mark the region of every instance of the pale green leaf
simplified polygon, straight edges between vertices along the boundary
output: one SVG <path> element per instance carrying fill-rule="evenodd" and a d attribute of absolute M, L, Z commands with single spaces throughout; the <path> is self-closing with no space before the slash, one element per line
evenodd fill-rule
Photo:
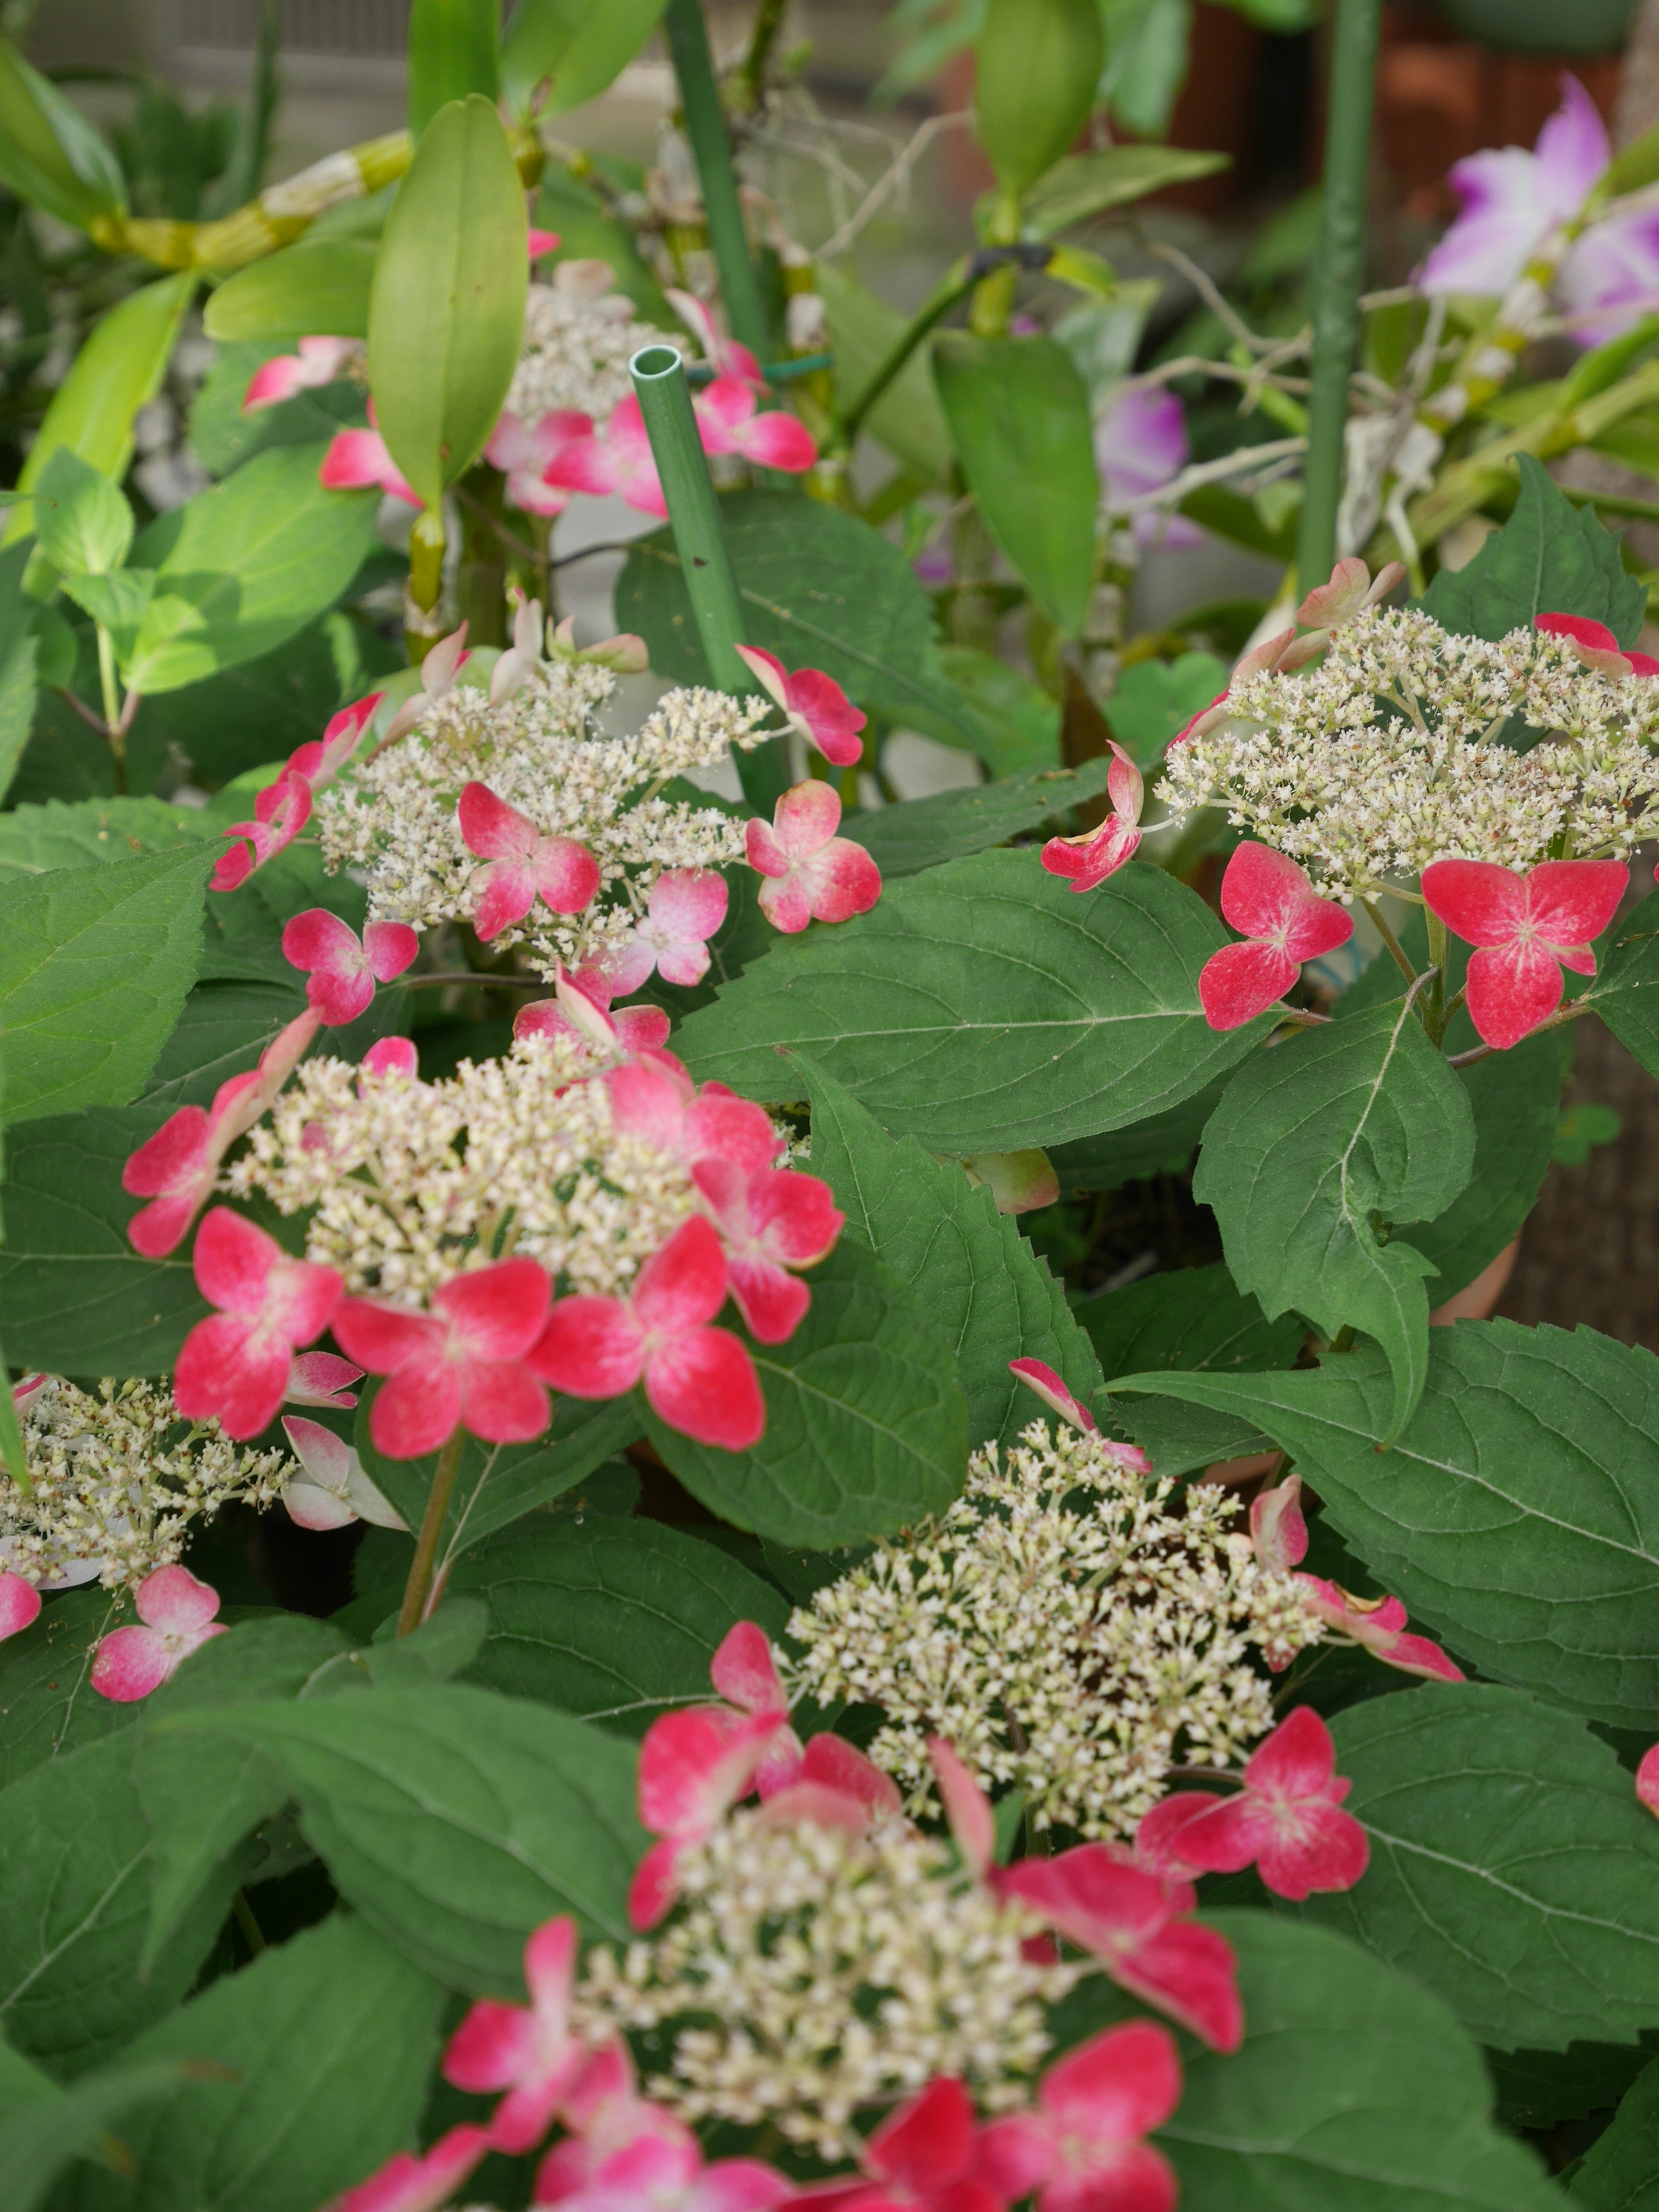
<path fill-rule="evenodd" d="M 370 290 L 378 249 L 374 241 L 343 237 L 303 240 L 236 271 L 210 295 L 203 315 L 207 335 L 220 342 L 295 337 L 303 333 L 367 337 Z"/>

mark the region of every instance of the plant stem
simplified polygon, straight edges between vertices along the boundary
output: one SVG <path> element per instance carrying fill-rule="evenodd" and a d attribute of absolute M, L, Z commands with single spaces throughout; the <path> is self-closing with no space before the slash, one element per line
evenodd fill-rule
<path fill-rule="evenodd" d="M 400 1609 L 396 1634 L 400 1638 L 410 1634 L 421 1625 L 428 1601 L 438 1547 L 465 1440 L 465 1431 L 459 1425 L 440 1453 Z"/>
<path fill-rule="evenodd" d="M 718 503 L 694 415 L 682 356 L 673 347 L 653 345 L 635 355 L 629 366 L 667 505 L 675 545 L 702 647 L 714 683 L 728 692 L 741 697 L 758 690 L 737 650 L 744 626 L 739 591 L 720 522 Z M 750 805 L 769 814 L 788 783 L 782 746 L 775 742 L 738 757 L 738 769 L 744 793 Z"/>
<path fill-rule="evenodd" d="M 125 740 L 131 718 L 122 711 L 113 645 L 110 631 L 100 623 L 95 624 L 101 693 L 106 724 L 106 735 L 112 750 L 116 791 L 123 796 L 128 792 Z"/>
<path fill-rule="evenodd" d="M 1322 210 L 1314 275 L 1309 437 L 1297 547 L 1298 579 L 1304 592 L 1328 577 L 1334 563 L 1349 385 L 1358 334 L 1375 72 L 1380 29 L 1381 0 L 1338 0 L 1330 76 Z"/>
<path fill-rule="evenodd" d="M 701 0 L 669 0 L 662 19 L 678 83 L 684 123 L 699 175 L 708 231 L 719 275 L 723 304 L 732 336 L 763 359 L 769 349 L 765 319 L 744 228 L 725 117 L 715 79 Z"/>
<path fill-rule="evenodd" d="M 237 1924 L 248 1945 L 252 1957 L 257 1960 L 267 1949 L 267 1944 L 244 1892 L 239 1887 L 234 1893 L 232 1902 L 232 1912 Z"/>
<path fill-rule="evenodd" d="M 440 609 L 446 539 L 441 511 L 436 507 L 422 510 L 411 531 L 405 629 L 405 648 L 410 664 L 418 666 L 441 633 Z"/>
<path fill-rule="evenodd" d="M 1445 979 L 1449 947 L 1447 924 L 1431 909 L 1425 908 L 1428 953 L 1433 974 L 1424 1023 L 1431 1041 L 1438 1045 L 1445 1026 Z"/>
<path fill-rule="evenodd" d="M 1377 903 L 1370 900 L 1361 898 L 1360 903 L 1408 984 L 1416 982 L 1417 972 L 1395 933 L 1386 921 Z"/>
<path fill-rule="evenodd" d="M 1589 998 L 1581 998 L 1561 1010 L 1527 1034 L 1534 1035 L 1562 1026 L 1593 1009 Z M 1484 1043 L 1463 1053 L 1447 1056 L 1446 1066 L 1455 1069 L 1468 1066 L 1491 1055 L 1498 1048 Z"/>
<path fill-rule="evenodd" d="M 902 370 L 911 354 L 937 323 L 971 289 L 979 278 L 971 259 L 965 259 L 949 270 L 938 289 L 904 329 L 842 419 L 840 439 L 850 451 L 869 412 Z"/>
<path fill-rule="evenodd" d="M 752 113 L 761 105 L 769 60 L 786 11 L 787 0 L 759 0 L 746 55 L 732 84 L 733 106 L 742 113 Z"/>

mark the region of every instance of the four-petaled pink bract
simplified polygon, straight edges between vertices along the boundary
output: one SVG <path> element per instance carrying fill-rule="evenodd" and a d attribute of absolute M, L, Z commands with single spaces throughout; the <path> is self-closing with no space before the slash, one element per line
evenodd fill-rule
<path fill-rule="evenodd" d="M 593 854 L 578 840 L 543 832 L 532 821 L 500 799 L 486 784 L 473 781 L 464 788 L 457 808 L 460 832 L 469 850 L 492 863 L 478 872 L 481 896 L 474 923 L 479 937 L 487 939 L 527 916 L 538 897 L 556 914 L 574 914 L 586 907 L 599 889 L 602 873 Z"/>
<path fill-rule="evenodd" d="M 777 2170 L 750 2158 L 727 2158 L 705 2164 L 702 2148 L 690 2128 L 660 2108 L 642 2106 L 639 2128 L 623 2144 L 595 2160 L 584 2179 L 573 2189 L 548 2197 L 538 2185 L 537 2205 L 557 2204 L 561 2212 L 769 2212 L 791 2196 L 794 2185 Z"/>
<path fill-rule="evenodd" d="M 654 970 L 671 984 L 690 985 L 701 981 L 711 963 L 708 943 L 726 921 L 729 896 L 726 878 L 713 870 L 670 870 L 659 877 L 647 896 L 647 915 L 626 940 L 607 951 L 603 962 L 604 985 L 615 995 L 625 996 L 641 988 Z"/>
<path fill-rule="evenodd" d="M 1299 1707 L 1258 1747 L 1244 1766 L 1244 1790 L 1209 1807 L 1180 1830 L 1177 1854 L 1188 1865 L 1211 1872 L 1236 1873 L 1254 1863 L 1264 1884 L 1275 1893 L 1299 1902 L 1315 1892 L 1346 1891 L 1361 1879 L 1369 1860 L 1369 1841 L 1363 1826 L 1340 1807 L 1352 1784 L 1334 1773 L 1334 1747 L 1327 1724 L 1310 1706 Z"/>
<path fill-rule="evenodd" d="M 591 2046 L 571 2027 L 570 2007 L 579 1943 L 574 1919 L 563 1916 L 547 1921 L 532 1932 L 524 1948 L 524 1974 L 530 2002 L 527 2007 L 487 1999 L 475 2002 L 449 2040 L 441 2067 L 446 2079 L 456 2087 L 476 2094 L 503 2093 L 489 2124 L 492 2146 L 505 2154 L 520 2154 L 536 2148 L 548 2131 L 556 2113 L 592 2057 Z"/>
<path fill-rule="evenodd" d="M 727 1159 L 747 1170 L 770 1166 L 782 1146 L 764 1109 L 712 1081 L 698 1091 L 683 1066 L 667 1052 L 654 1052 L 648 1057 L 611 1071 L 608 1077 L 613 1127 L 680 1160 L 689 1169 L 709 1156 Z"/>
<path fill-rule="evenodd" d="M 728 1632 L 711 1659 L 709 1673 L 714 1687 L 735 1711 L 750 1716 L 766 1716 L 775 1723 L 778 1733 L 769 1744 L 756 1772 L 757 1787 L 764 1799 L 798 1778 L 802 1762 L 802 1747 L 788 1721 L 789 1706 L 769 1641 L 763 1630 L 752 1621 L 739 1621 Z"/>
<path fill-rule="evenodd" d="M 787 1727 L 787 1718 L 769 1706 L 750 1712 L 701 1705 L 663 1715 L 652 1723 L 641 1745 L 637 1775 L 640 1824 L 659 1838 L 637 1863 L 630 1885 L 627 1908 L 630 1926 L 641 1931 L 656 1924 L 669 1910 L 677 1893 L 676 1864 L 682 1851 L 708 1836 L 732 1804 L 750 1792 L 767 1752 Z"/>
<path fill-rule="evenodd" d="M 810 431 L 796 416 L 780 409 L 757 413 L 756 394 L 744 377 L 733 374 L 719 376 L 695 396 L 694 406 L 703 449 L 712 454 L 737 453 L 753 464 L 789 473 L 802 473 L 811 469 L 817 458 L 817 444 Z"/>
<path fill-rule="evenodd" d="M 326 1026 L 340 1026 L 356 1020 L 371 1004 L 376 982 L 387 982 L 404 972 L 418 955 L 420 940 L 406 923 L 368 921 L 361 940 L 348 923 L 327 908 L 311 908 L 292 917 L 283 930 L 282 950 L 290 964 L 308 974 L 307 995 L 309 1005 Z"/>
<path fill-rule="evenodd" d="M 219 1311 L 191 1329 L 179 1352 L 173 1386 L 179 1413 L 191 1420 L 216 1419 L 228 1435 L 239 1440 L 256 1437 L 276 1415 L 289 1387 L 294 1351 L 313 1341 L 329 1324 L 343 1290 L 342 1277 L 332 1268 L 291 1258 L 263 1230 L 228 1208 L 218 1206 L 205 1216 L 197 1236 L 192 1257 L 197 1288 Z"/>
<path fill-rule="evenodd" d="M 692 1176 L 726 1249 L 728 1284 L 735 1302 L 752 1334 L 763 1344 L 781 1344 L 790 1337 L 811 1304 L 808 1287 L 787 1270 L 811 1266 L 824 1257 L 835 1243 L 845 1219 L 827 1182 L 809 1175 L 769 1166 L 745 1169 L 732 1159 L 712 1157 L 698 1161 Z"/>
<path fill-rule="evenodd" d="M 1006 2199 L 982 2178 L 974 2106 L 962 2081 L 939 2075 L 884 2122 L 865 2142 L 859 2161 L 866 2180 L 841 2176 L 803 2188 L 789 2203 L 805 2212 L 1004 2212 Z"/>
<path fill-rule="evenodd" d="M 757 896 L 761 909 L 775 927 L 787 933 L 799 933 L 814 919 L 834 924 L 869 910 L 881 896 L 882 881 L 878 865 L 861 845 L 836 835 L 842 813 L 841 798 L 830 784 L 811 778 L 781 794 L 775 805 L 771 826 L 754 817 L 745 823 L 745 854 L 750 866 L 764 878 Z"/>
<path fill-rule="evenodd" d="M 100 1639 L 89 1677 L 94 1690 L 114 1702 L 133 1702 L 143 1698 L 169 1679 L 184 1659 L 211 1638 L 226 1632 L 226 1626 L 215 1619 L 221 1602 L 217 1593 L 180 1565 L 170 1565 L 154 1571 L 135 1590 L 135 1602 L 141 1625 L 118 1628 Z"/>
<path fill-rule="evenodd" d="M 1170 2118 L 1179 2103 L 1182 2081 L 1176 2045 L 1167 2029 L 1152 2021 L 1134 2021 L 1106 2029 L 1068 2052 L 1049 2069 L 1038 2088 L 1036 2109 L 992 2121 L 979 2135 L 979 2172 L 1005 2203 L 1036 2194 L 1036 2212 L 1172 2212 L 1178 2195 L 1176 2177 L 1164 2157 L 1142 2139 Z"/>
<path fill-rule="evenodd" d="M 459 1425 L 494 1443 L 528 1442 L 543 1434 L 550 1416 L 546 1393 L 526 1358 L 546 1322 L 551 1291 L 546 1272 L 531 1258 L 515 1256 L 454 1278 L 434 1289 L 425 1313 L 376 1298 L 347 1297 L 334 1316 L 333 1332 L 345 1352 L 371 1373 L 386 1377 L 370 1407 L 370 1435 L 376 1449 L 394 1460 L 419 1457 L 441 1447 Z"/>
<path fill-rule="evenodd" d="M 1421 873 L 1421 889 L 1427 906 L 1459 937 L 1477 947 L 1468 964 L 1468 1012 L 1482 1041 L 1499 1050 L 1510 1048 L 1556 1013 L 1564 994 L 1563 967 L 1586 976 L 1596 972 L 1592 942 L 1612 921 L 1629 879 L 1626 864 L 1613 860 L 1544 861 L 1522 874 L 1489 862 L 1449 858 L 1431 862 Z"/>
<path fill-rule="evenodd" d="M 1043 848 L 1041 865 L 1049 872 L 1070 879 L 1073 890 L 1079 894 L 1091 890 L 1131 859 L 1138 848 L 1142 834 L 1139 826 L 1144 799 L 1144 780 L 1133 758 L 1115 742 L 1110 743 L 1114 760 L 1107 778 L 1111 811 L 1098 829 L 1078 836 L 1051 839 Z"/>
<path fill-rule="evenodd" d="M 764 690 L 783 710 L 793 726 L 836 766 L 848 766 L 860 759 L 863 748 L 860 733 L 866 725 L 867 716 L 854 706 L 840 685 L 824 672 L 809 668 L 790 672 L 772 652 L 739 644 L 738 653 Z"/>
<path fill-rule="evenodd" d="M 1244 840 L 1230 858 L 1220 890 L 1223 917 L 1235 928 L 1248 933 L 1244 941 L 1225 946 L 1208 957 L 1199 980 L 1200 996 L 1209 1027 L 1220 1031 L 1239 1028 L 1273 1006 L 1296 981 L 1303 963 L 1345 944 L 1352 934 L 1352 918 L 1338 904 L 1316 895 L 1304 869 L 1286 856 L 1262 844 Z"/>

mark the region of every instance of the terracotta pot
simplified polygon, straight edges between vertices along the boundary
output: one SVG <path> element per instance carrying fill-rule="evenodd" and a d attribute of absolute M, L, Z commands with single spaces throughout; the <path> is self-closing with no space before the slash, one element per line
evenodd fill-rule
<path fill-rule="evenodd" d="M 1447 1302 L 1430 1313 L 1431 1326 L 1448 1326 L 1463 1318 L 1483 1320 L 1490 1318 L 1506 1287 L 1516 1262 L 1520 1240 L 1517 1235 L 1474 1279 Z"/>

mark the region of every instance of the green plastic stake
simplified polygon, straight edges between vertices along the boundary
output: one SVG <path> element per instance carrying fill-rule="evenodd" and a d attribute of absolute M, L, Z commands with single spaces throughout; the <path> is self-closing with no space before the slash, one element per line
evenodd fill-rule
<path fill-rule="evenodd" d="M 709 238 L 719 276 L 722 299 L 732 336 L 763 360 L 769 350 L 766 321 L 740 208 L 726 120 L 716 82 L 701 0 L 668 0 L 663 21 L 679 88 L 685 125 L 700 180 Z"/>
<path fill-rule="evenodd" d="M 1357 349 L 1364 270 L 1369 159 L 1382 0 L 1338 0 L 1332 60 L 1323 198 L 1313 283 L 1311 378 L 1309 434 L 1297 544 L 1298 579 L 1304 592 L 1327 580 L 1334 563 L 1350 378 Z"/>
<path fill-rule="evenodd" d="M 677 551 L 705 659 L 717 686 L 740 697 L 757 693 L 758 688 L 736 649 L 745 632 L 741 601 L 691 401 L 682 355 L 673 347 L 656 344 L 633 356 L 629 368 L 660 479 Z M 737 757 L 744 795 L 757 810 L 769 812 L 788 783 L 782 745 L 775 742 Z"/>

